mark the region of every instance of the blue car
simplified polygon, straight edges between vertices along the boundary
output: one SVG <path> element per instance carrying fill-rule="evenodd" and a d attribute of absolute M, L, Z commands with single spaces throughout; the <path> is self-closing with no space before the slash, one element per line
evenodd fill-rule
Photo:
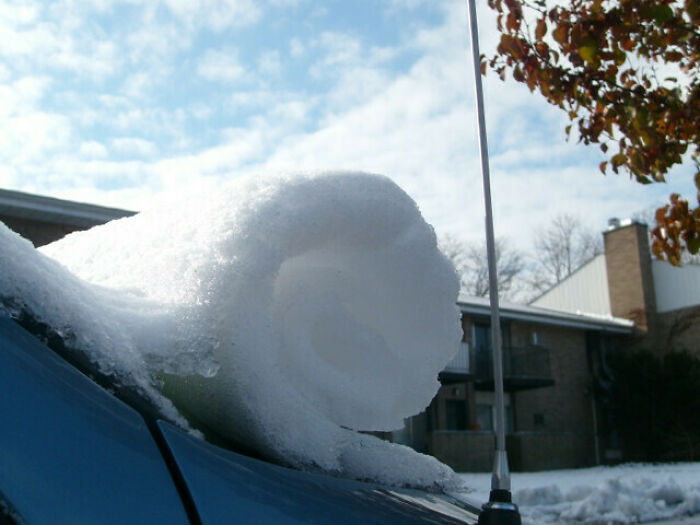
<path fill-rule="evenodd" d="M 0 524 L 193 524 L 358 524 L 477 523 L 479 508 L 441 494 L 392 488 L 289 469 L 191 436 L 163 419 L 140 395 L 103 376 L 88 363 L 79 363 L 64 347 L 65 341 L 25 314 L 13 319 L 0 315 Z"/>

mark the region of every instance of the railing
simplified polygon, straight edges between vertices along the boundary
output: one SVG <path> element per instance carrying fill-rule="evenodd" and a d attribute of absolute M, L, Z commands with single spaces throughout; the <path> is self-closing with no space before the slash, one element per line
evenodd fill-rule
<path fill-rule="evenodd" d="M 534 345 L 526 347 L 503 347 L 503 357 L 504 379 L 511 382 L 536 380 L 540 381 L 551 382 L 550 353 L 548 348 Z M 476 353 L 475 371 L 476 380 L 484 382 L 493 381 L 493 372 L 492 357 L 490 353 L 479 349 Z"/>
<path fill-rule="evenodd" d="M 507 388 L 513 390 L 534 388 L 553 384 L 550 366 L 550 352 L 548 348 L 536 345 L 525 347 L 503 347 L 504 380 Z M 447 384 L 475 380 L 477 388 L 488 389 L 493 388 L 493 367 L 491 353 L 480 348 L 470 349 L 469 343 L 462 342 L 457 353 L 440 374 L 440 379 L 443 384 Z"/>
<path fill-rule="evenodd" d="M 470 373 L 470 350 L 469 343 L 465 342 L 462 342 L 454 358 L 446 365 L 445 370 L 450 372 L 461 373 Z"/>

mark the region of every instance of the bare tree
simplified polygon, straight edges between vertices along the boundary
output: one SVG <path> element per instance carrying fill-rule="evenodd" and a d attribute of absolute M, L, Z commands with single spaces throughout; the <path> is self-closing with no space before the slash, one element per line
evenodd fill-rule
<path fill-rule="evenodd" d="M 576 216 L 564 213 L 556 216 L 542 229 L 537 233 L 535 244 L 534 262 L 528 280 L 534 292 L 543 292 L 568 277 L 581 266 L 595 256 L 603 252 L 602 236 L 586 228 Z"/>
<path fill-rule="evenodd" d="M 439 242 L 441 250 L 452 261 L 460 277 L 461 291 L 469 295 L 482 297 L 489 295 L 489 287 L 488 264 L 485 243 L 469 243 L 451 236 L 446 236 L 441 238 Z M 517 284 L 518 278 L 525 268 L 525 256 L 517 249 L 509 246 L 506 240 L 499 238 L 495 243 L 499 296 L 507 298 L 517 291 Z"/>

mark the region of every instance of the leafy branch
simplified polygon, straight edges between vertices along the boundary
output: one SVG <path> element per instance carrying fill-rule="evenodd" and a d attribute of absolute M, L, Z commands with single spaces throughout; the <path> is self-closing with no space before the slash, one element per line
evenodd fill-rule
<path fill-rule="evenodd" d="M 490 58 L 482 57 L 481 68 L 483 75 L 489 67 L 505 80 L 507 71 L 516 80 L 566 112 L 571 122 L 565 130 L 571 136 L 572 125 L 577 130 L 579 142 L 597 145 L 608 158 L 598 166 L 602 173 L 624 171 L 641 184 L 661 182 L 672 167 L 683 163 L 689 153 L 694 165 L 698 205 L 700 201 L 700 43 L 700 1 L 693 0 L 572 0 L 566 6 L 547 0 L 489 0 L 488 4 L 497 14 L 497 26 L 501 34 L 496 54 Z M 680 195 L 672 195 L 668 204 L 656 211 L 657 226 L 652 230 L 654 254 L 678 265 L 684 250 L 697 254 L 700 247 L 700 206 L 691 207 Z M 658 68 L 674 73 L 660 79 Z"/>

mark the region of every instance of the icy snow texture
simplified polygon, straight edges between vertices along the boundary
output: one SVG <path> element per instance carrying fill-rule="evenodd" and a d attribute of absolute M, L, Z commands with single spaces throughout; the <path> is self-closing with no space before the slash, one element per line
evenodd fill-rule
<path fill-rule="evenodd" d="M 118 377 L 118 382 L 132 386 L 143 395 L 155 402 L 164 416 L 187 428 L 187 423 L 168 399 L 164 398 L 154 386 L 148 363 L 161 362 L 167 370 L 175 373 L 189 371 L 204 375 L 212 375 L 217 367 L 210 352 L 205 349 L 195 355 L 184 343 L 196 345 L 196 336 L 191 336 L 163 306 L 140 298 L 90 285 L 75 276 L 54 260 L 38 252 L 31 243 L 9 229 L 0 221 L 0 313 L 15 317 L 24 313 L 32 315 L 35 320 L 46 325 L 71 348 L 80 349 L 102 374 Z"/>
<path fill-rule="evenodd" d="M 215 431 L 285 463 L 398 485 L 444 485 L 454 481 L 453 473 L 437 460 L 350 430 L 390 430 L 402 427 L 403 419 L 423 410 L 438 388 L 437 375 L 455 352 L 461 335 L 455 303 L 459 286 L 453 269 L 438 250 L 433 229 L 424 222 L 414 202 L 389 179 L 364 174 L 335 174 L 245 178 L 211 195 L 193 196 L 67 237 L 40 250 L 66 267 L 69 273 L 41 254 L 30 256 L 27 244 L 17 247 L 36 269 L 29 270 L 10 254 L 2 258 L 1 289 L 30 303 L 30 309 L 52 325 L 75 332 L 79 346 L 106 370 L 131 379 L 150 393 L 156 378 L 167 396 L 195 427 Z M 53 281 L 48 292 L 35 283 Z M 26 282 L 13 282 L 14 274 Z"/>
<path fill-rule="evenodd" d="M 512 473 L 513 501 L 519 505 L 524 525 L 535 525 L 552 523 L 603 524 L 618 524 L 637 523 L 700 515 L 700 463 L 678 464 L 632 464 L 616 466 L 528 473 Z M 482 489 L 471 497 L 487 500 L 490 474 L 461 474 L 462 478 L 467 485 Z"/>

